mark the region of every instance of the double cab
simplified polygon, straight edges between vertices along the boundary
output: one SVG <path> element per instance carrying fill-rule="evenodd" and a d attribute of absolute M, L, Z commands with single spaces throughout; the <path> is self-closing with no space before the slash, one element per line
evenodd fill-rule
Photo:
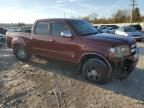
<path fill-rule="evenodd" d="M 25 62 L 29 60 L 32 55 L 36 55 L 43 56 L 54 59 L 65 61 L 71 63 L 77 64 L 79 66 L 79 70 L 84 77 L 89 80 L 94 82 L 103 84 L 108 82 L 113 77 L 117 78 L 124 79 L 128 78 L 129 74 L 135 69 L 139 57 L 138 50 L 135 39 L 124 37 L 120 37 L 112 34 L 100 33 L 94 28 L 91 24 L 84 20 L 74 19 L 42 19 L 36 21 L 32 28 L 31 33 L 21 32 L 6 32 L 7 41 L 7 45 L 9 48 L 13 48 L 13 51 L 17 59 Z"/>

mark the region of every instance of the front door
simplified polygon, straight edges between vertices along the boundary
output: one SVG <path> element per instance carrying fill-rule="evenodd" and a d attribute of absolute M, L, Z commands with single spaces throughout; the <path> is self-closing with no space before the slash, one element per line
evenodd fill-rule
<path fill-rule="evenodd" d="M 50 28 L 51 32 L 51 36 L 53 37 L 53 41 L 54 41 L 52 45 L 52 49 L 51 50 L 54 58 L 59 59 L 63 59 L 61 60 L 76 62 L 77 58 L 77 53 L 79 49 L 79 46 L 77 45 L 77 41 L 75 37 L 74 38 L 74 34 L 73 36 L 68 38 L 69 37 L 62 37 L 61 34 L 62 32 L 67 31 L 71 32 L 73 35 L 72 31 L 66 22 L 62 21 L 54 21 L 50 23 L 51 27 L 50 25 L 51 29 Z"/>

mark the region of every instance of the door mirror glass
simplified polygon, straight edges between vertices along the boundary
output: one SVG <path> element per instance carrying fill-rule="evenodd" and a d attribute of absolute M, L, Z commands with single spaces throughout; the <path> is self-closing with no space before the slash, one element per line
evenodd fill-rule
<path fill-rule="evenodd" d="M 62 38 L 63 37 L 67 37 L 68 38 L 72 37 L 72 33 L 69 31 L 64 31 L 62 32 L 61 33 Z"/>

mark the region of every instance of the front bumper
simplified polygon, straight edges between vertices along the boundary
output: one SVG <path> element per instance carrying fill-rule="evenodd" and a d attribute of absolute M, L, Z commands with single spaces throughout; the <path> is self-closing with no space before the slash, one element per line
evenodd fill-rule
<path fill-rule="evenodd" d="M 136 53 L 129 56 L 119 59 L 117 63 L 115 62 L 112 63 L 112 76 L 120 79 L 127 79 L 131 72 L 133 72 L 135 69 L 139 59 L 139 52 L 137 48 L 137 51 L 135 52 Z"/>

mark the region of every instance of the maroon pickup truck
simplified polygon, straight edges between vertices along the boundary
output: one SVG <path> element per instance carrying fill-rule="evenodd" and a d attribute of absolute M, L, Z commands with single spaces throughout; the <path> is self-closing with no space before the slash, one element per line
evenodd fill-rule
<path fill-rule="evenodd" d="M 139 58 L 138 49 L 136 45 L 136 41 L 133 39 L 124 37 L 120 37 L 115 35 L 109 34 L 101 34 L 90 24 L 87 21 L 75 19 L 44 19 L 36 21 L 32 28 L 31 33 L 27 33 L 17 32 L 13 33 L 8 31 L 6 35 L 7 39 L 7 44 L 9 48 L 13 48 L 13 51 L 17 59 L 23 61 L 28 61 L 31 55 L 35 55 L 44 56 L 50 58 L 61 60 L 72 63 L 78 64 L 80 71 L 85 78 L 97 83 L 106 83 L 110 78 L 114 77 L 122 79 L 126 79 L 129 75 L 135 68 Z"/>

